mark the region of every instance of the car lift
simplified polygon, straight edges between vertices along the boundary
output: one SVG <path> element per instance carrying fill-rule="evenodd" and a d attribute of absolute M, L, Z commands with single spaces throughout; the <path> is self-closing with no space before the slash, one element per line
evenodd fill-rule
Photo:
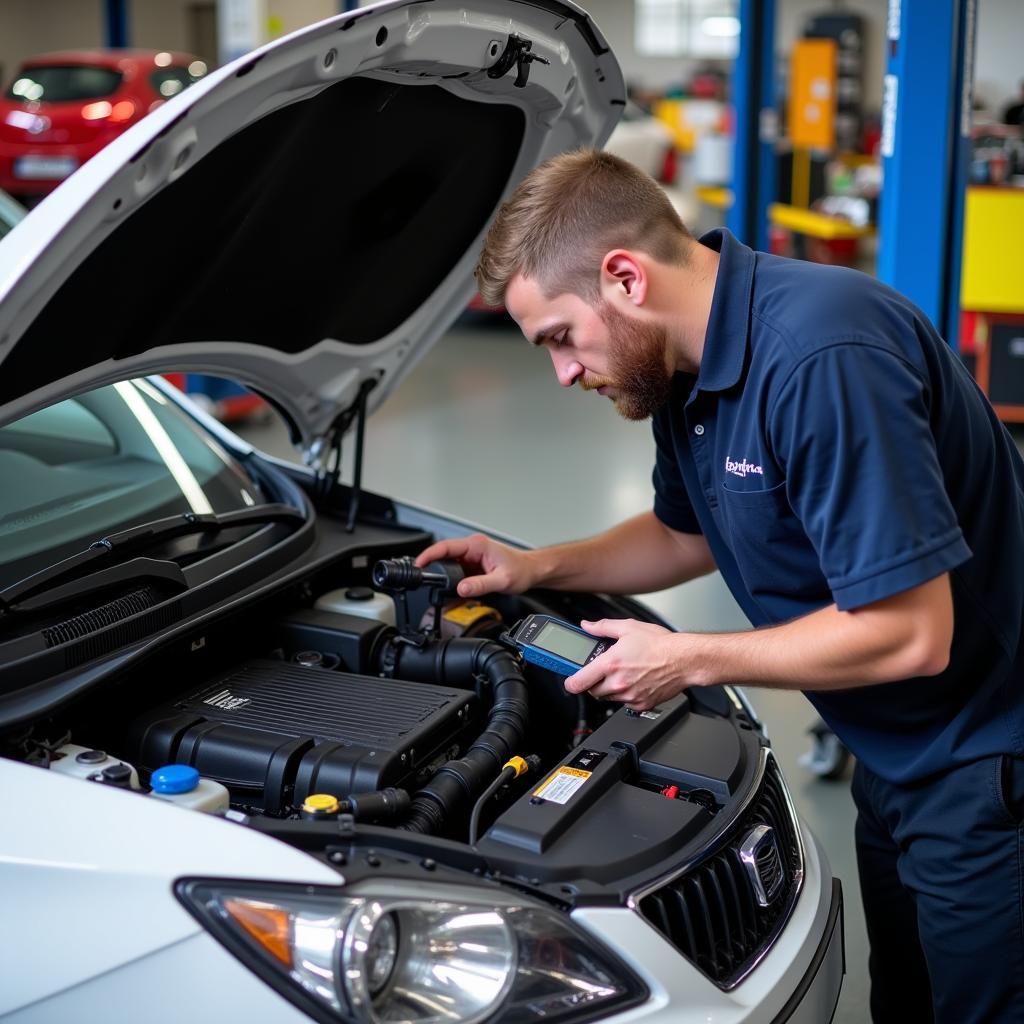
<path fill-rule="evenodd" d="M 775 38 L 776 0 L 740 0 L 738 15 L 740 22 L 739 50 L 734 64 L 732 89 L 736 132 L 733 163 L 732 202 L 728 209 L 726 226 L 737 238 L 756 249 L 768 251 L 768 207 L 776 198 L 776 168 L 775 145 L 777 137 L 774 82 L 775 74 L 774 42 Z"/>
<path fill-rule="evenodd" d="M 952 346 L 957 347 L 964 198 L 968 176 L 977 0 L 889 0 L 886 28 L 887 64 L 884 83 L 882 149 L 884 183 L 880 199 L 878 277 L 918 304 Z M 740 44 L 734 70 L 733 92 L 737 130 L 734 155 L 733 200 L 726 224 L 738 238 L 758 249 L 767 250 L 767 206 L 775 199 L 775 144 L 774 49 L 775 0 L 739 0 Z"/>
<path fill-rule="evenodd" d="M 969 169 L 977 0 L 890 0 L 887 30 L 888 59 L 883 98 L 882 152 L 884 177 L 879 210 L 880 232 L 878 276 L 918 304 L 950 344 L 957 348 L 964 202 Z"/>

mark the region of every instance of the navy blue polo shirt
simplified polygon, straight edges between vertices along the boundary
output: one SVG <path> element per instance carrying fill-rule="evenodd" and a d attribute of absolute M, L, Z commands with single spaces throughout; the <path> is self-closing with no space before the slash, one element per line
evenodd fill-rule
<path fill-rule="evenodd" d="M 941 675 L 808 696 L 828 725 L 869 768 L 893 782 L 913 781 L 956 765 L 1002 752 L 1024 756 L 1024 644 L 1024 465 L 1011 438 L 962 364 L 919 309 L 898 293 L 864 274 L 754 252 L 720 229 L 700 240 L 722 254 L 699 374 L 676 374 L 669 402 L 653 417 L 657 454 L 654 514 L 673 530 L 704 534 L 731 591 L 755 627 L 780 623 L 830 605 L 850 611 L 951 573 L 955 627 L 950 666 Z"/>

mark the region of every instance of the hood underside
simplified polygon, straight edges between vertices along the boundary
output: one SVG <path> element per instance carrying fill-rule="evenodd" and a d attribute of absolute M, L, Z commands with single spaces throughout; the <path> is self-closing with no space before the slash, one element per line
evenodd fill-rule
<path fill-rule="evenodd" d="M 540 0 L 479 0 L 467 7 L 444 0 L 401 0 L 359 10 L 298 32 L 221 69 L 166 104 L 110 145 L 52 194 L 0 244 L 0 424 L 94 386 L 146 373 L 189 370 L 237 379 L 270 398 L 291 423 L 296 440 L 305 445 L 327 434 L 367 381 L 374 381 L 368 408 L 376 408 L 461 311 L 473 291 L 472 272 L 484 231 L 498 205 L 533 166 L 564 149 L 603 143 L 621 112 L 624 93 L 619 67 L 589 20 L 570 4 Z M 521 58 L 526 50 L 549 63 Z"/>

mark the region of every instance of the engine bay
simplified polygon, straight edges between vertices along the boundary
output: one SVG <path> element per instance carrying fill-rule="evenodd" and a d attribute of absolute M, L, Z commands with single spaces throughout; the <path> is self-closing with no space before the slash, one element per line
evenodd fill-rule
<path fill-rule="evenodd" d="M 702 849 L 733 820 L 758 781 L 765 741 L 743 706 L 727 688 L 685 692 L 653 710 L 641 712 L 565 691 L 560 677 L 522 659 L 505 635 L 527 613 L 544 613 L 570 620 L 633 615 L 638 607 L 625 599 L 543 592 L 470 601 L 455 596 L 462 569 L 452 561 L 417 570 L 409 556 L 410 544 L 391 550 L 381 546 L 348 562 L 348 571 L 322 570 L 274 595 L 223 616 L 46 719 L 4 739 L 4 754 L 53 770 L 219 814 L 320 853 L 359 831 L 421 837 L 441 850 L 470 847 L 493 874 L 567 891 L 626 890 L 629 882 Z M 178 773 L 191 772 L 191 788 L 183 791 Z"/>

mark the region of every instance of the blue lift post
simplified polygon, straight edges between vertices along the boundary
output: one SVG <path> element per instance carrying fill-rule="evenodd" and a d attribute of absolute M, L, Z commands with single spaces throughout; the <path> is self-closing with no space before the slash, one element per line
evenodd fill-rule
<path fill-rule="evenodd" d="M 105 32 L 106 46 L 113 48 L 122 48 L 129 46 L 129 23 L 128 14 L 129 0 L 105 0 L 104 9 Z"/>
<path fill-rule="evenodd" d="M 739 0 L 740 34 L 739 51 L 734 64 L 732 91 L 735 122 L 735 142 L 733 162 L 732 203 L 726 218 L 727 227 L 737 238 L 756 249 L 768 250 L 768 205 L 775 200 L 776 180 L 775 131 L 776 117 L 774 106 L 775 78 L 774 38 L 775 32 L 775 0 Z"/>
<path fill-rule="evenodd" d="M 959 104 L 959 119 L 954 146 L 952 174 L 951 234 L 948 249 L 949 256 L 946 284 L 946 320 L 943 335 L 955 349 L 959 349 L 960 301 L 965 200 L 971 159 L 971 129 L 974 93 L 973 89 L 976 40 L 977 0 L 967 0 L 961 4 L 959 31 L 960 44 L 955 94 Z"/>
<path fill-rule="evenodd" d="M 887 68 L 883 91 L 882 132 L 883 182 L 879 212 L 880 241 L 877 276 L 917 303 L 951 344 L 957 344 L 963 208 L 968 155 L 976 0 L 889 0 L 887 27 Z"/>

